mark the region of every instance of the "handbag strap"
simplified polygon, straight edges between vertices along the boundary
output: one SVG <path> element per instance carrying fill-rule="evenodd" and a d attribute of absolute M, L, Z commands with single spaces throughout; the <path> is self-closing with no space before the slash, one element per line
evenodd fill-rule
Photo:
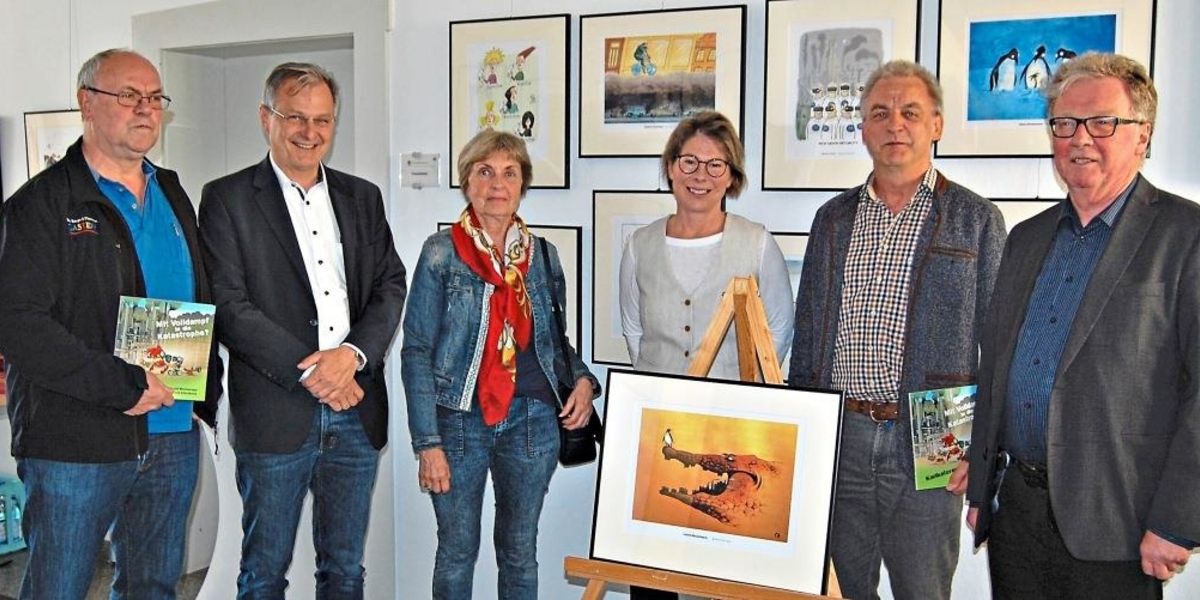
<path fill-rule="evenodd" d="M 548 245 L 544 238 L 537 237 L 542 262 L 547 280 L 547 285 L 550 290 L 554 320 L 553 327 L 555 331 L 555 344 L 562 353 L 564 361 L 569 367 L 569 355 L 568 351 L 569 345 L 565 337 L 565 326 L 563 322 L 563 313 L 556 285 L 548 259 Z M 573 383 L 568 376 L 566 385 L 574 389 Z M 562 384 L 563 381 L 561 374 L 556 374 Z"/>

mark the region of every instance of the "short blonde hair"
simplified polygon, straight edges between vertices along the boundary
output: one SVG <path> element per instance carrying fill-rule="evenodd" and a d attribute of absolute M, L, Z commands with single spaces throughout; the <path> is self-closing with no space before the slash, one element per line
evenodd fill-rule
<path fill-rule="evenodd" d="M 1130 98 L 1135 116 L 1153 126 L 1155 122 L 1158 96 L 1153 82 L 1144 66 L 1131 58 L 1119 54 L 1088 52 L 1067 62 L 1056 71 L 1045 90 L 1047 102 L 1047 114 L 1050 115 L 1054 105 L 1068 87 L 1083 79 L 1112 77 L 1122 81 Z"/>
<path fill-rule="evenodd" d="M 744 147 L 732 122 L 721 113 L 714 111 L 704 111 L 681 121 L 670 136 L 662 153 L 660 166 L 663 177 L 670 181 L 670 166 L 677 158 L 684 144 L 697 135 L 703 135 L 711 139 L 723 148 L 730 171 L 732 180 L 726 192 L 729 197 L 736 198 L 745 186 Z"/>
<path fill-rule="evenodd" d="M 521 194 L 523 198 L 531 184 L 533 175 L 531 161 L 524 141 L 514 134 L 487 129 L 472 137 L 462 149 L 457 160 L 458 182 L 464 197 L 469 199 L 467 195 L 468 180 L 473 166 L 497 152 L 505 154 L 520 165 L 522 177 Z"/>

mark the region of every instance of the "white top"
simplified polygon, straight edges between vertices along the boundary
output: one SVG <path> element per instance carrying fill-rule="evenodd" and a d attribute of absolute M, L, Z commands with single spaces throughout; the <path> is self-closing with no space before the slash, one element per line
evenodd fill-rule
<path fill-rule="evenodd" d="M 342 344 L 351 328 L 341 234 L 332 206 L 323 164 L 317 183 L 306 191 L 286 175 L 274 160 L 273 156 L 268 157 L 279 183 L 302 256 L 317 312 L 319 349 L 324 350 L 335 348 Z M 365 364 L 363 352 L 351 344 L 347 344 L 360 356 L 360 364 Z M 311 368 L 300 378 L 306 377 Z"/>
<path fill-rule="evenodd" d="M 790 288 L 790 277 L 783 254 L 771 236 L 764 235 L 758 252 L 760 265 L 758 281 L 760 294 L 779 360 L 785 365 L 784 357 L 789 350 L 793 332 L 794 306 L 793 292 Z M 667 253 L 672 274 L 684 290 L 695 290 L 714 264 L 719 262 L 723 232 L 701 238 L 689 239 L 666 237 Z M 622 257 L 619 278 L 619 301 L 623 332 L 632 363 L 637 364 L 643 330 L 640 306 L 640 293 L 636 279 L 637 257 L 633 244 L 627 242 Z"/>

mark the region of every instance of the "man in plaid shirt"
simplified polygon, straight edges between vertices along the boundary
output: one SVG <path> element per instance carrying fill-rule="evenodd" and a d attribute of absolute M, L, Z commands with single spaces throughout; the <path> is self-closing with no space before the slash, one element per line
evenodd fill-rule
<path fill-rule="evenodd" d="M 815 216 L 798 293 L 789 385 L 841 389 L 847 398 L 830 549 L 844 595 L 854 598 L 876 598 L 881 560 L 887 565 L 895 598 L 948 599 L 957 558 L 966 465 L 957 470 L 947 490 L 916 491 L 907 400 L 908 392 L 974 384 L 978 358 L 978 337 L 1003 247 L 1005 230 L 1001 214 L 989 201 L 948 180 L 931 166 L 931 145 L 942 135 L 942 92 L 935 78 L 924 68 L 906 60 L 884 64 L 867 81 L 863 96 L 863 139 L 874 165 L 866 182 L 829 200 Z"/>

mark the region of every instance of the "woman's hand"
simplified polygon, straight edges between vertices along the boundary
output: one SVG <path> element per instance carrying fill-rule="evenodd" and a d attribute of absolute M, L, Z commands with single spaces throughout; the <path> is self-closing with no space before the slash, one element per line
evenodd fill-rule
<path fill-rule="evenodd" d="M 589 421 L 593 408 L 592 403 L 593 387 L 589 378 L 580 376 L 572 392 L 565 402 L 563 409 L 558 416 L 562 420 L 564 428 L 572 430 L 585 426 Z"/>
<path fill-rule="evenodd" d="M 434 447 L 420 451 L 419 456 L 418 482 L 422 491 L 437 494 L 441 494 L 450 491 L 450 468 L 444 450 L 440 447 Z"/>

